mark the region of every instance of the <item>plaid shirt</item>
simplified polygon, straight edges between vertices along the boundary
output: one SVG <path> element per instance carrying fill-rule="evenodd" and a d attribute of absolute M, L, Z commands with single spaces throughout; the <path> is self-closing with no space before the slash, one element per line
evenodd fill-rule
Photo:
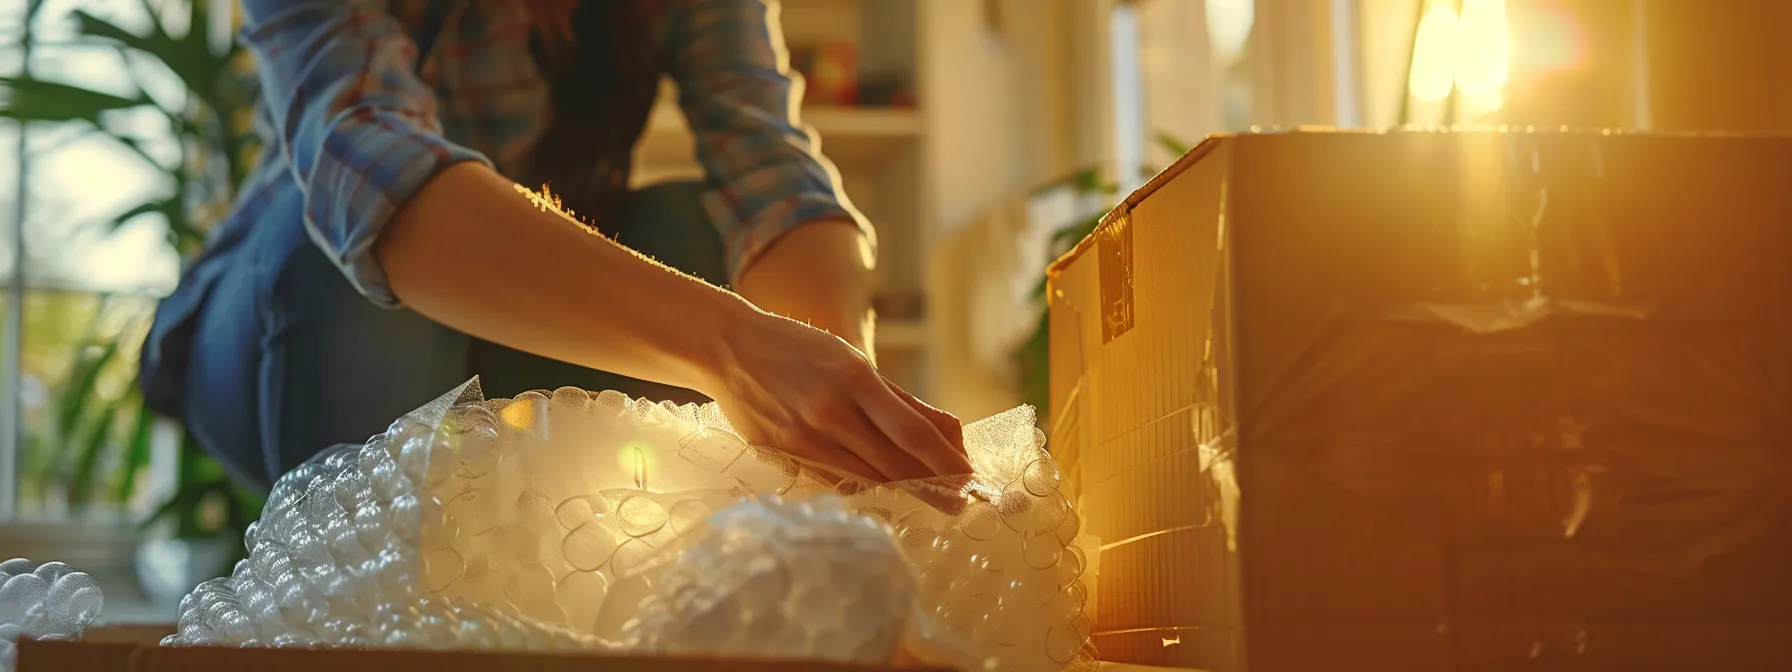
<path fill-rule="evenodd" d="M 256 119 L 269 150 L 246 185 L 231 219 L 261 226 L 287 225 L 275 220 L 303 217 L 303 226 L 364 295 L 382 305 L 397 306 L 371 250 L 389 218 L 435 173 L 459 161 L 480 161 L 525 184 L 531 178 L 527 156 L 549 120 L 548 87 L 530 51 L 532 24 L 525 3 L 503 0 L 244 0 L 244 41 L 257 59 L 263 100 Z M 775 0 L 670 0 L 667 9 L 664 53 L 706 177 L 705 207 L 725 238 L 731 278 L 757 258 L 783 233 L 806 221 L 852 220 L 870 237 L 873 230 L 850 204 L 831 165 L 817 153 L 815 140 L 797 119 L 798 105 L 775 29 Z M 297 189 L 303 210 L 272 208 Z"/>

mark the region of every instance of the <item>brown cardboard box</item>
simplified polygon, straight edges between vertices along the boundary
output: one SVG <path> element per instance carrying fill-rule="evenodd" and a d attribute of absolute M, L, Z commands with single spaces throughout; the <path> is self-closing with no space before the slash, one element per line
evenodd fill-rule
<path fill-rule="evenodd" d="M 1209 139 L 1114 210 L 1097 232 L 1051 268 L 1052 446 L 1073 469 L 1087 530 L 1101 540 L 1095 636 L 1104 660 L 1216 670 L 1792 670 L 1792 321 L 1792 137 L 1411 131 L 1388 133 L 1295 132 Z"/>
<path fill-rule="evenodd" d="M 258 648 L 174 648 L 157 646 L 161 637 L 173 631 L 172 626 L 91 627 L 79 643 L 20 641 L 17 672 L 312 672 L 321 670 L 332 672 L 707 672 L 715 670 L 750 672 L 877 672 L 902 668 L 865 667 L 806 661 L 774 661 L 473 652 L 306 650 Z"/>

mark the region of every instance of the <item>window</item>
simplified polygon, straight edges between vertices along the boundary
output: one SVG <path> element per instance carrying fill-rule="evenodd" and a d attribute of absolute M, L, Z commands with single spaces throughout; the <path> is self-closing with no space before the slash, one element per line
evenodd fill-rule
<path fill-rule="evenodd" d="M 1676 3 L 1585 2 L 1578 0 L 1357 0 L 1366 124 L 1380 127 L 1404 122 L 1425 125 L 1439 124 L 1648 128 L 1651 124 L 1648 60 L 1650 45 L 1645 20 L 1651 7 L 1680 6 Z"/>
<path fill-rule="evenodd" d="M 1627 3 L 1578 3 L 1568 0 L 1086 0 L 1103 3 L 1108 18 L 1096 54 L 1104 61 L 1108 106 L 1100 120 L 1110 169 L 1124 188 L 1143 182 L 1132 166 L 1148 174 L 1173 158 L 1160 140 L 1166 136 L 1191 143 L 1210 133 L 1309 124 L 1380 128 L 1401 124 L 1567 124 L 1597 126 L 1646 124 L 1645 90 L 1634 87 L 1636 57 L 1616 52 L 1639 41 L 1641 15 Z M 1523 35 L 1522 49 L 1515 48 L 1512 35 Z"/>
<path fill-rule="evenodd" d="M 1431 123 L 1474 123 L 1504 106 L 1503 94 L 1509 75 L 1509 48 L 1506 0 L 1463 0 L 1450 2 L 1428 0 L 1419 5 L 1416 34 L 1411 40 L 1410 66 L 1406 75 L 1410 120 Z"/>
<path fill-rule="evenodd" d="M 1114 0 L 1108 14 L 1105 56 L 1110 97 L 1109 124 L 1110 170 L 1122 192 L 1130 191 L 1177 158 L 1179 151 L 1211 133 L 1243 129 L 1254 123 L 1252 62 L 1247 48 L 1255 29 L 1256 9 L 1253 0 Z"/>
<path fill-rule="evenodd" d="M 185 153 L 164 110 L 187 106 L 185 87 L 172 73 L 145 59 L 81 34 L 73 11 L 79 9 L 132 32 L 148 30 L 152 6 L 172 31 L 184 31 L 189 3 L 92 0 L 83 3 L 36 0 L 9 4 L 0 17 L 0 72 L 9 78 L 0 91 L 0 106 L 8 120 L 0 131 L 0 307 L 0 522 L 130 518 L 147 513 L 170 488 L 175 442 L 166 428 L 143 412 L 134 386 L 137 352 L 157 300 L 175 285 L 180 263 L 167 218 L 145 206 L 177 198 L 174 177 Z M 58 86 L 69 85 L 131 101 L 144 94 L 153 105 L 82 104 Z"/>
<path fill-rule="evenodd" d="M 1123 2 L 1116 5 L 1110 18 L 1109 33 L 1113 127 L 1113 161 L 1112 172 L 1122 194 L 1141 186 L 1146 177 L 1143 161 L 1146 141 L 1145 116 L 1146 93 L 1139 63 L 1140 39 L 1139 12 L 1136 2 Z"/>

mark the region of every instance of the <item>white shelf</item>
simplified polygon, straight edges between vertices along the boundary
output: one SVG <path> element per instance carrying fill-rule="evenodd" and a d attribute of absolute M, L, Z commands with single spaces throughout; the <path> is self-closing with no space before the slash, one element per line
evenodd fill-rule
<path fill-rule="evenodd" d="M 918 114 L 913 109 L 827 106 L 806 106 L 800 120 L 815 130 L 820 139 L 822 153 L 839 166 L 874 165 L 896 152 L 911 146 L 920 135 L 921 124 Z M 683 177 L 696 168 L 694 142 L 681 110 L 663 96 L 652 112 L 648 126 L 635 152 L 635 165 L 649 175 L 671 174 Z"/>

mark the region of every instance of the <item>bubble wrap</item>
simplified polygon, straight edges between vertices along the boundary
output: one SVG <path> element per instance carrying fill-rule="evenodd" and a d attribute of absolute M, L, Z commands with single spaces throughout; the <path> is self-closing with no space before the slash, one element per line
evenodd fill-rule
<path fill-rule="evenodd" d="M 35 566 L 28 559 L 16 558 L 0 563 L 0 672 L 12 672 L 15 659 L 15 643 L 21 638 L 72 641 L 97 617 L 103 606 L 103 594 L 95 579 L 60 562 L 49 562 Z"/>
<path fill-rule="evenodd" d="M 902 659 L 974 669 L 1092 669 L 1078 516 L 1059 489 L 1059 474 L 1026 407 L 965 426 L 965 440 L 976 475 L 888 485 L 866 483 L 740 440 L 714 404 L 677 406 L 570 388 L 484 401 L 474 381 L 401 419 L 362 446 L 334 448 L 280 478 L 246 540 L 250 555 L 229 577 L 203 583 L 181 603 L 178 633 L 163 642 L 172 645 L 482 648 L 821 658 L 873 664 Z"/>

